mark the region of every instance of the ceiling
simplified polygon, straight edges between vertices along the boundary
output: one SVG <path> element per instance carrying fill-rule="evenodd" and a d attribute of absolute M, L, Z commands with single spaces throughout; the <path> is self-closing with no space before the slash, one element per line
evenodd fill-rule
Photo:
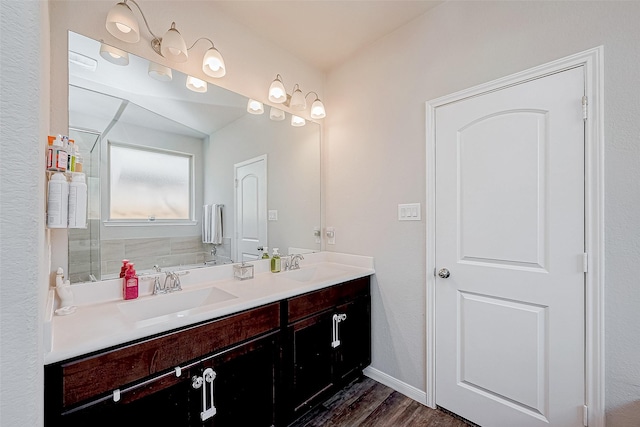
<path fill-rule="evenodd" d="M 258 33 L 263 37 L 324 72 L 328 71 L 344 62 L 356 52 L 443 2 L 432 0 L 291 0 L 284 1 L 272 0 L 248 0 L 246 1 L 217 1 L 216 6 L 233 19 Z"/>

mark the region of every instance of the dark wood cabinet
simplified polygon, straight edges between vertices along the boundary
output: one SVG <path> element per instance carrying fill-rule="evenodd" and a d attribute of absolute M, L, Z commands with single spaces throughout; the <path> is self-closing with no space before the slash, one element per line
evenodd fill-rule
<path fill-rule="evenodd" d="M 274 303 L 191 327 L 80 358 L 45 367 L 45 425 L 88 426 L 138 425 L 141 420 L 152 422 L 157 421 L 162 425 L 191 426 L 232 426 L 238 424 L 229 420 L 241 417 L 239 409 L 242 405 L 260 409 L 245 412 L 245 419 L 251 420 L 251 425 L 269 427 L 275 424 L 275 389 L 280 350 L 280 303 Z M 203 385 L 198 390 L 193 387 L 194 378 L 201 377 L 208 367 L 217 373 L 213 385 L 213 399 L 216 415 L 203 421 L 200 415 L 203 410 Z M 176 375 L 175 367 L 180 367 L 180 376 Z"/>
<path fill-rule="evenodd" d="M 242 346 L 232 351 L 223 353 L 204 361 L 201 366 L 203 370 L 211 369 L 216 374 L 213 383 L 213 403 L 216 409 L 216 414 L 203 423 L 198 421 L 190 425 L 200 425 L 216 427 L 229 426 L 244 426 L 267 427 L 275 425 L 275 394 L 277 373 L 279 369 L 279 346 L 278 333 L 266 338 Z M 191 388 L 191 414 L 199 414 L 203 411 L 202 404 L 203 397 L 202 389 Z M 205 394 L 209 391 L 205 389 Z"/>
<path fill-rule="evenodd" d="M 289 357 L 287 381 L 288 385 L 288 422 L 295 420 L 311 409 L 325 397 L 361 373 L 363 368 L 370 364 L 371 351 L 369 278 L 367 277 L 293 298 L 288 301 L 287 352 Z"/>
<path fill-rule="evenodd" d="M 285 426 L 310 409 L 324 397 L 360 373 L 370 362 L 370 303 L 369 276 L 245 311 L 69 360 L 45 366 L 45 426 L 120 426 L 159 425 L 211 427 L 242 426 L 262 427 Z M 344 318 L 336 323 L 336 316 Z"/>

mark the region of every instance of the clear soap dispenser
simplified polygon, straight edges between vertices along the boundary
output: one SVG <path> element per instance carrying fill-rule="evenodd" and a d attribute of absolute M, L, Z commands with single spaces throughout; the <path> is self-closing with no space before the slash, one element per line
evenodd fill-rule
<path fill-rule="evenodd" d="M 281 271 L 281 262 L 280 255 L 278 251 L 278 248 L 274 248 L 273 251 L 271 262 L 271 272 L 273 273 L 277 273 Z"/>

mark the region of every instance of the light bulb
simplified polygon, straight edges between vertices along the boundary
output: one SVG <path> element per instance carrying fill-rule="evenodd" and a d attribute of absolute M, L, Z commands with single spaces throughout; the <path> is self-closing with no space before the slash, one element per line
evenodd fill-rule
<path fill-rule="evenodd" d="M 306 107 L 306 100 L 304 95 L 300 89 L 299 88 L 295 89 L 293 94 L 292 95 L 290 103 L 290 107 L 295 110 L 304 110 Z"/>
<path fill-rule="evenodd" d="M 306 123 L 305 119 L 301 117 L 294 115 L 292 115 L 291 126 L 297 127 L 304 126 Z"/>
<path fill-rule="evenodd" d="M 195 92 L 202 93 L 207 92 L 207 83 L 204 81 L 200 79 L 196 78 L 192 76 L 188 76 L 186 82 L 186 87 L 191 90 Z"/>
<path fill-rule="evenodd" d="M 325 108 L 322 102 L 318 99 L 317 99 L 312 103 L 310 115 L 312 119 L 321 119 L 325 117 L 326 117 L 326 113 Z"/>
<path fill-rule="evenodd" d="M 116 22 L 115 25 L 121 32 L 126 34 L 133 30 L 128 26 L 119 22 Z"/>
<path fill-rule="evenodd" d="M 271 83 L 268 94 L 268 98 L 271 102 L 278 103 L 283 103 L 286 101 L 287 97 L 286 91 L 279 75 L 278 74 L 275 80 Z"/>
<path fill-rule="evenodd" d="M 270 119 L 274 121 L 281 121 L 285 119 L 285 112 L 274 107 L 271 107 L 270 112 Z"/>
<path fill-rule="evenodd" d="M 217 78 L 223 77 L 226 73 L 226 68 L 222 56 L 218 50 L 213 47 L 208 49 L 203 58 L 203 64 L 202 68 L 204 73 L 212 77 Z"/>
<path fill-rule="evenodd" d="M 248 99 L 247 111 L 251 114 L 261 114 L 264 112 L 264 108 L 263 103 L 260 102 L 252 99 Z"/>

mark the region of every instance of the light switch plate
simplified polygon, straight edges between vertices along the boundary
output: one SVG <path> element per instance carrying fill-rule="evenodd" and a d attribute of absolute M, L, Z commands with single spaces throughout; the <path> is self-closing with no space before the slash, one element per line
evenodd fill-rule
<path fill-rule="evenodd" d="M 268 220 L 271 221 L 277 221 L 278 219 L 278 211 L 276 210 L 269 210 L 268 213 Z"/>
<path fill-rule="evenodd" d="M 398 221 L 421 221 L 421 207 L 420 203 L 411 203 L 409 204 L 398 204 Z"/>

